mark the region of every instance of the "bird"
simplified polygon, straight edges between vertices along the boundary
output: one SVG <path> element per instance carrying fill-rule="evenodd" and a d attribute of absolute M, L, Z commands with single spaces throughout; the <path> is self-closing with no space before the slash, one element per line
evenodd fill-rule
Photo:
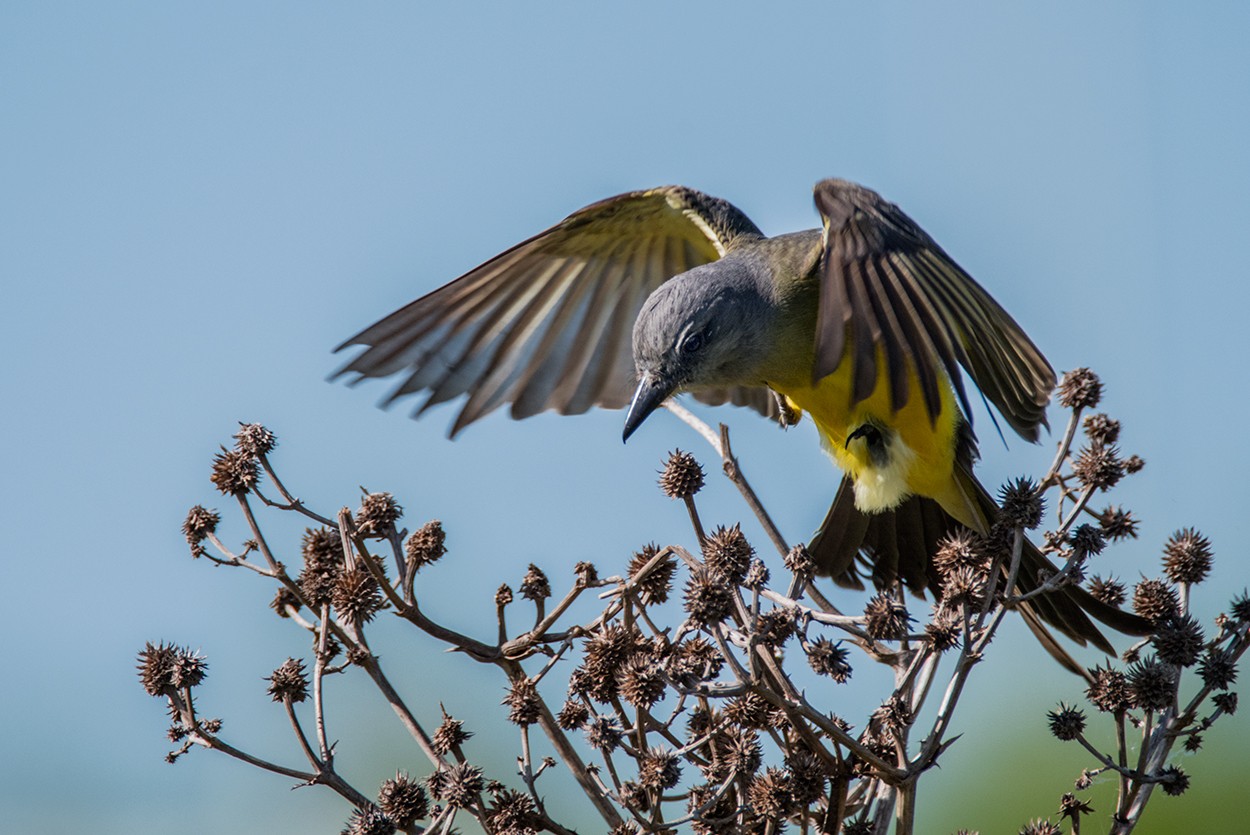
<path fill-rule="evenodd" d="M 851 588 L 863 588 L 862 569 L 879 589 L 901 582 L 914 592 L 942 591 L 933 556 L 943 539 L 962 530 L 988 535 L 999 506 L 973 473 L 977 449 L 961 367 L 1012 430 L 1029 442 L 1038 442 L 1056 377 L 1053 368 L 1015 320 L 908 215 L 865 185 L 825 178 L 812 189 L 821 227 L 768 237 L 731 202 L 677 185 L 628 192 L 591 204 L 364 329 L 336 348 L 365 347 L 336 372 L 360 380 L 404 374 L 384 404 L 421 392 L 427 393 L 414 415 L 464 395 L 450 435 L 506 404 L 516 420 L 550 409 L 569 416 L 597 407 L 626 410 L 625 440 L 667 399 L 683 391 L 706 403 L 744 405 L 787 426 L 806 413 L 816 426 L 822 445 L 844 473 L 826 518 L 807 547 L 819 573 Z M 1147 634 L 1150 624 L 1069 584 L 1018 607 L 1043 645 L 1070 669 L 1075 663 L 1044 626 L 1113 655 L 1115 650 L 1090 617 L 1126 634 Z M 1036 588 L 1056 567 L 1029 542 L 1016 581 L 1021 592 Z"/>

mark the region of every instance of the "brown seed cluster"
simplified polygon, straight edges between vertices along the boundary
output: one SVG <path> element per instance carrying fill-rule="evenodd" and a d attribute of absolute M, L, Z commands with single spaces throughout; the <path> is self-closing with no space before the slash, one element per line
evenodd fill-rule
<path fill-rule="evenodd" d="M 363 538 L 385 539 L 394 529 L 395 523 L 402 517 L 403 509 L 389 492 L 367 493 L 355 515 L 356 529 Z"/>
<path fill-rule="evenodd" d="M 1164 548 L 1164 573 L 1174 584 L 1195 584 L 1204 581 L 1212 569 L 1213 555 L 1209 540 L 1193 528 L 1185 528 L 1174 533 L 1169 539 Z"/>
<path fill-rule="evenodd" d="M 236 442 L 236 449 L 244 455 L 250 458 L 254 458 L 266 455 L 278 446 L 274 433 L 259 423 L 241 424 L 239 431 L 233 436 Z"/>
<path fill-rule="evenodd" d="M 1095 373 L 1088 368 L 1082 367 L 1065 373 L 1058 387 L 1057 391 L 1060 402 L 1065 408 L 1070 410 L 1092 408 L 1096 406 L 1101 399 L 1103 388 L 1101 381 Z"/>
<path fill-rule="evenodd" d="M 692 454 L 677 449 L 670 453 L 659 480 L 659 485 L 664 493 L 674 499 L 684 499 L 692 497 L 703 487 L 705 479 L 703 469 Z"/>
<path fill-rule="evenodd" d="M 377 800 L 379 808 L 398 828 L 408 828 L 418 821 L 427 817 L 429 813 L 429 803 L 425 788 L 417 781 L 413 780 L 404 772 L 397 772 L 395 777 L 383 781 L 379 789 Z"/>
<path fill-rule="evenodd" d="M 260 473 L 259 466 L 255 458 L 237 450 L 223 450 L 214 457 L 211 476 L 211 481 L 222 494 L 239 496 L 248 493 L 259 481 Z"/>
<path fill-rule="evenodd" d="M 303 661 L 292 658 L 288 658 L 284 663 L 274 670 L 269 679 L 270 683 L 268 691 L 274 701 L 297 703 L 305 701 L 308 695 L 309 682 L 305 673 L 305 666 Z"/>
<path fill-rule="evenodd" d="M 742 533 L 739 524 L 729 528 L 718 527 L 704 541 L 702 550 L 705 564 L 708 569 L 720 575 L 733 584 L 741 584 L 756 552 Z"/>
<path fill-rule="evenodd" d="M 445 540 L 445 534 L 440 521 L 434 520 L 427 523 L 410 535 L 405 545 L 405 551 L 411 565 L 417 570 L 436 561 L 446 553 Z"/>
<path fill-rule="evenodd" d="M 154 696 L 166 695 L 168 691 L 194 687 L 203 682 L 207 673 L 207 663 L 204 656 L 187 648 L 165 643 L 153 644 L 149 641 L 139 655 L 138 671 L 141 683 L 148 694 Z"/>

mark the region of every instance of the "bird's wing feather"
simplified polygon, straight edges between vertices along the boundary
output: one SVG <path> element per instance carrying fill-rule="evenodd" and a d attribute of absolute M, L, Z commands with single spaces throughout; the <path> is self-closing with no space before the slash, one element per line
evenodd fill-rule
<path fill-rule="evenodd" d="M 744 214 L 727 202 L 684 187 L 671 186 L 619 195 L 583 208 L 551 228 L 510 249 L 360 332 L 335 350 L 357 345 L 367 346 L 334 375 L 355 375 L 354 381 L 404 372 L 406 376 L 386 402 L 424 391 L 430 393 L 415 413 L 467 394 L 451 434 L 508 402 L 514 418 L 523 418 L 548 409 L 575 415 L 597 405 L 616 409 L 628 403 L 634 377 L 630 340 L 632 325 L 647 296 L 668 278 L 721 257 L 741 240 L 760 236 L 759 230 Z M 729 399 L 758 407 L 764 399 L 751 393 L 736 393 Z"/>
<path fill-rule="evenodd" d="M 815 380 L 832 373 L 844 361 L 852 362 L 852 392 L 856 403 L 870 396 L 878 380 L 878 351 L 884 356 L 894 409 L 902 408 L 908 398 L 907 373 L 916 373 L 931 419 L 939 413 L 941 376 L 950 378 L 966 412 L 969 406 L 957 366 L 961 365 L 1019 435 L 1034 441 L 1045 422 L 1045 407 L 1055 383 L 1054 371 L 1020 326 L 907 215 L 869 189 L 838 179 L 817 183 L 813 194 L 824 225 L 820 303 L 817 324 Z"/>

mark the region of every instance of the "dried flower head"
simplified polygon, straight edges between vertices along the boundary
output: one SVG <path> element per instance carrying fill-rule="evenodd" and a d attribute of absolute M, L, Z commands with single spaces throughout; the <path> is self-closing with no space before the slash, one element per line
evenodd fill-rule
<path fill-rule="evenodd" d="M 934 556 L 934 565 L 940 576 L 944 576 L 960 568 L 970 568 L 984 573 L 989 564 L 984 539 L 968 529 L 960 529 L 943 537 Z"/>
<path fill-rule="evenodd" d="M 849 651 L 842 647 L 840 642 L 835 643 L 821 636 L 806 647 L 808 661 L 812 669 L 819 675 L 828 676 L 838 683 L 845 683 L 850 677 L 852 673 L 852 668 L 849 662 Z"/>
<path fill-rule="evenodd" d="M 304 702 L 307 697 L 309 682 L 305 672 L 305 666 L 303 661 L 292 658 L 288 658 L 283 664 L 276 668 L 268 679 L 270 683 L 267 691 L 274 701 L 288 701 L 292 703 Z"/>
<path fill-rule="evenodd" d="M 1044 511 L 1044 501 L 1035 484 L 1031 479 L 1022 477 L 1010 482 L 1002 487 L 1000 493 L 1000 518 L 1012 527 L 1018 527 L 1030 530 L 1038 527 L 1041 523 Z"/>
<path fill-rule="evenodd" d="M 1205 685 L 1215 690 L 1225 690 L 1236 681 L 1237 673 L 1236 656 L 1234 652 L 1228 649 L 1209 648 L 1204 655 L 1199 666 L 1199 674 Z"/>
<path fill-rule="evenodd" d="M 1090 581 L 1088 591 L 1096 599 L 1112 607 L 1120 607 L 1126 599 L 1126 591 L 1123 583 L 1113 577 L 1105 578 L 1095 575 Z"/>
<path fill-rule="evenodd" d="M 1027 824 L 1019 831 L 1019 835 L 1063 835 L 1061 827 L 1052 823 L 1047 819 L 1034 819 Z"/>
<path fill-rule="evenodd" d="M 1060 819 L 1070 818 L 1074 821 L 1079 821 L 1079 816 L 1085 814 L 1090 814 L 1095 810 L 1086 802 L 1081 800 L 1071 793 L 1065 793 L 1062 797 L 1059 811 Z"/>
<path fill-rule="evenodd" d="M 207 509 L 200 505 L 195 505 L 189 511 L 182 525 L 182 531 L 188 543 L 193 548 L 193 554 L 197 556 L 196 547 L 215 531 L 220 521 L 220 515 L 215 511 Z"/>
<path fill-rule="evenodd" d="M 657 605 L 666 602 L 671 591 L 673 578 L 676 570 L 676 561 L 671 552 L 661 559 L 644 575 L 640 577 L 639 573 L 655 559 L 660 549 L 654 544 L 648 544 L 635 553 L 629 564 L 628 573 L 629 580 L 637 589 L 640 600 L 645 605 Z"/>
<path fill-rule="evenodd" d="M 790 549 L 784 557 L 783 562 L 787 570 L 799 578 L 809 578 L 815 574 L 816 567 L 805 545 L 800 543 Z"/>
<path fill-rule="evenodd" d="M 579 586 L 583 588 L 594 586 L 599 583 L 599 577 L 595 565 L 587 561 L 578 561 L 574 567 L 574 572 Z"/>
<path fill-rule="evenodd" d="M 250 491 L 258 482 L 260 474 L 258 465 L 254 457 L 245 454 L 237 450 L 225 450 L 223 447 L 221 452 L 214 457 L 211 476 L 211 480 L 220 492 L 226 495 L 243 495 Z"/>
<path fill-rule="evenodd" d="M 940 598 L 948 607 L 955 608 L 965 606 L 972 608 L 979 607 L 984 600 L 987 589 L 987 577 L 983 572 L 969 567 L 961 567 L 945 574 Z"/>
<path fill-rule="evenodd" d="M 1082 524 L 1073 529 L 1070 535 L 1070 542 L 1074 550 L 1082 557 L 1096 556 L 1104 550 L 1106 542 L 1105 536 L 1100 527 L 1088 524 Z"/>
<path fill-rule="evenodd" d="M 604 717 L 597 717 L 590 720 L 586 727 L 586 740 L 590 746 L 604 753 L 610 753 L 620 746 L 621 738 L 621 729 L 615 720 Z"/>
<path fill-rule="evenodd" d="M 1097 405 L 1102 395 L 1102 384 L 1097 375 L 1088 368 L 1080 367 L 1065 373 L 1058 387 L 1058 394 L 1060 402 L 1066 409 L 1092 408 Z"/>
<path fill-rule="evenodd" d="M 652 791 L 659 791 L 671 788 L 677 784 L 680 779 L 681 771 L 679 757 L 673 751 L 656 747 L 644 753 L 639 760 L 638 779 L 642 786 Z"/>
<path fill-rule="evenodd" d="M 1152 657 L 1148 657 L 1130 666 L 1127 675 L 1129 696 L 1133 704 L 1140 709 L 1150 711 L 1162 711 L 1171 705 L 1176 695 L 1177 673 L 1176 668 L 1163 663 Z"/>
<path fill-rule="evenodd" d="M 544 600 L 552 595 L 551 586 L 544 572 L 531 562 L 519 588 L 520 594 L 526 599 L 533 601 Z"/>
<path fill-rule="evenodd" d="M 1152 641 L 1158 657 L 1167 664 L 1183 667 L 1187 667 L 1195 663 L 1202 651 L 1205 641 L 1202 629 L 1197 620 L 1190 615 L 1167 617 L 1157 625 Z"/>
<path fill-rule="evenodd" d="M 432 739 L 432 744 L 436 752 L 441 755 L 447 755 L 466 742 L 474 734 L 464 729 L 462 721 L 456 719 L 443 710 L 442 714 L 443 718 Z"/>
<path fill-rule="evenodd" d="M 675 647 L 666 662 L 667 670 L 670 677 L 683 687 L 691 687 L 700 682 L 713 679 L 718 675 L 724 663 L 724 659 L 717 648 L 701 635 L 683 641 Z"/>
<path fill-rule="evenodd" d="M 207 662 L 203 655 L 189 649 L 162 642 L 156 645 L 148 642 L 138 657 L 139 662 L 138 669 L 141 683 L 148 694 L 154 696 L 165 695 L 168 690 L 195 687 L 205 679 L 207 672 Z"/>
<path fill-rule="evenodd" d="M 706 627 L 719 623 L 727 617 L 731 611 L 733 591 L 728 580 L 720 573 L 705 567 L 700 567 L 692 570 L 686 585 L 684 597 L 684 608 L 692 622 L 697 626 Z"/>
<path fill-rule="evenodd" d="M 561 729 L 568 731 L 580 729 L 584 727 L 589 718 L 589 710 L 587 706 L 582 700 L 574 698 L 568 698 L 557 715 L 557 723 Z"/>
<path fill-rule="evenodd" d="M 1178 796 L 1182 794 L 1188 789 L 1190 782 L 1189 776 L 1180 768 L 1173 765 L 1163 767 L 1159 774 L 1159 782 L 1165 793 L 1171 796 Z"/>
<path fill-rule="evenodd" d="M 1155 623 L 1176 615 L 1179 610 L 1179 600 L 1174 589 L 1164 581 L 1157 579 L 1143 579 L 1134 587 L 1133 606 L 1135 612 L 1142 617 Z"/>
<path fill-rule="evenodd" d="M 512 681 L 507 694 L 501 703 L 509 707 L 508 720 L 514 724 L 525 726 L 536 723 L 541 716 L 542 702 L 537 691 L 535 682 L 529 678 L 522 678 Z"/>
<path fill-rule="evenodd" d="M 338 530 L 328 528 L 306 529 L 303 539 L 302 549 L 304 564 L 297 581 L 304 596 L 314 607 L 331 601 L 334 588 L 343 567 L 344 559 L 341 537 Z"/>
<path fill-rule="evenodd" d="M 292 611 L 298 612 L 302 606 L 298 596 L 292 590 L 285 586 L 280 586 L 277 590 L 269 605 L 279 616 L 285 618 L 289 617 Z"/>
<path fill-rule="evenodd" d="M 762 748 L 756 730 L 735 725 L 730 725 L 722 728 L 714 735 L 711 741 L 713 772 L 718 780 L 724 780 L 730 773 L 742 776 L 750 776 L 758 770 L 762 763 Z"/>
<path fill-rule="evenodd" d="M 793 636 L 795 629 L 794 616 L 790 610 L 783 608 L 777 608 L 762 613 L 755 619 L 754 628 L 757 637 L 764 645 L 776 649 L 782 647 L 789 638 Z"/>
<path fill-rule="evenodd" d="M 1212 699 L 1214 705 L 1221 711 L 1230 715 L 1235 714 L 1238 706 L 1238 697 L 1236 692 L 1223 692 L 1215 695 Z"/>
<path fill-rule="evenodd" d="M 708 569 L 721 575 L 734 584 L 741 583 L 756 553 L 740 530 L 740 526 L 736 524 L 730 528 L 718 527 L 705 539 L 702 549 L 704 560 Z"/>
<path fill-rule="evenodd" d="M 355 516 L 356 528 L 362 537 L 381 539 L 387 537 L 403 514 L 403 509 L 389 492 L 366 493 Z"/>
<path fill-rule="evenodd" d="M 1124 674 L 1109 667 L 1100 666 L 1090 671 L 1093 681 L 1087 690 L 1086 696 L 1094 706 L 1103 712 L 1116 713 L 1126 710 L 1130 704 L 1128 683 Z"/>
<path fill-rule="evenodd" d="M 400 828 L 408 828 L 416 822 L 427 817 L 429 810 L 428 800 L 426 792 L 419 782 L 412 780 L 405 772 L 397 772 L 394 778 L 389 778 L 383 781 L 378 791 L 378 807 Z"/>
<path fill-rule="evenodd" d="M 956 611 L 940 604 L 934 608 L 933 618 L 925 625 L 925 632 L 937 652 L 941 653 L 958 646 L 962 639 L 963 617 Z"/>
<path fill-rule="evenodd" d="M 1164 549 L 1164 572 L 1173 583 L 1182 584 L 1194 584 L 1202 582 L 1208 575 L 1212 566 L 1212 552 L 1209 540 L 1192 528 L 1184 528 L 1172 534 Z"/>
<path fill-rule="evenodd" d="M 751 560 L 750 564 L 743 580 L 743 585 L 752 590 L 759 590 L 764 588 L 770 580 L 770 572 L 762 560 L 756 558 Z"/>
<path fill-rule="evenodd" d="M 1230 612 L 1233 618 L 1239 622 L 1245 623 L 1250 620 L 1250 596 L 1244 591 L 1231 601 L 1230 608 Z"/>
<path fill-rule="evenodd" d="M 649 709 L 663 696 L 666 686 L 661 666 L 646 654 L 641 652 L 631 655 L 625 663 L 619 667 L 616 675 L 618 692 L 627 702 L 635 707 Z"/>
<path fill-rule="evenodd" d="M 794 805 L 790 789 L 790 781 L 788 773 L 778 768 L 770 767 L 762 774 L 758 774 L 752 779 L 747 792 L 748 803 L 755 814 L 768 819 L 778 820 L 789 815 Z"/>
<path fill-rule="evenodd" d="M 792 799 L 799 808 L 806 808 L 820 799 L 824 792 L 828 775 L 828 770 L 823 760 L 809 749 L 799 748 L 784 759 Z"/>
<path fill-rule="evenodd" d="M 1115 444 L 1118 440 L 1121 428 L 1120 422 L 1104 413 L 1097 413 L 1086 416 L 1083 421 L 1083 428 L 1088 438 L 1095 442 L 1106 444 Z"/>
<path fill-rule="evenodd" d="M 731 700 L 724 709 L 724 715 L 726 720 L 744 728 L 757 729 L 767 729 L 773 727 L 771 704 L 756 692 L 749 692 Z"/>
<path fill-rule="evenodd" d="M 490 831 L 506 835 L 534 835 L 546 828 L 536 810 L 534 802 L 529 795 L 512 789 L 502 789 L 497 792 L 486 814 L 487 821 L 490 825 Z"/>
<path fill-rule="evenodd" d="M 513 589 L 506 583 L 500 586 L 497 590 L 494 597 L 494 601 L 497 608 L 501 608 L 505 607 L 513 602 Z"/>
<path fill-rule="evenodd" d="M 1119 451 L 1115 446 L 1092 443 L 1081 449 L 1072 464 L 1072 471 L 1083 485 L 1105 491 L 1115 485 L 1125 474 L 1125 463 L 1120 459 Z"/>
<path fill-rule="evenodd" d="M 1079 709 L 1061 702 L 1058 709 L 1047 714 L 1052 734 L 1061 741 L 1069 741 L 1077 739 L 1084 730 L 1086 725 L 1086 718 L 1084 712 Z"/>
<path fill-rule="evenodd" d="M 446 553 L 445 540 L 445 532 L 439 520 L 432 520 L 410 535 L 405 546 L 406 554 L 412 566 L 417 570 L 436 561 Z"/>
<path fill-rule="evenodd" d="M 864 613 L 866 620 L 865 628 L 870 637 L 876 640 L 897 640 L 905 636 L 908 624 L 911 619 L 902 603 L 888 593 L 882 592 L 873 597 L 866 606 Z"/>
<path fill-rule="evenodd" d="M 1118 506 L 1108 506 L 1099 516 L 1101 526 L 1107 538 L 1113 541 L 1131 538 L 1137 538 L 1139 521 L 1133 517 L 1131 512 Z"/>
<path fill-rule="evenodd" d="M 1125 473 L 1131 475 L 1141 471 L 1144 467 L 1146 463 L 1142 457 L 1134 453 L 1124 460 L 1124 465 Z"/>
<path fill-rule="evenodd" d="M 343 570 L 335 582 L 330 602 L 341 618 L 358 625 L 368 622 L 385 604 L 377 582 L 369 571 L 361 567 Z"/>
<path fill-rule="evenodd" d="M 670 453 L 662 471 L 658 483 L 664 493 L 672 499 L 685 499 L 696 495 L 704 484 L 704 471 L 692 454 L 676 449 Z"/>
<path fill-rule="evenodd" d="M 248 457 L 253 458 L 268 454 L 277 446 L 276 436 L 264 426 L 258 423 L 247 424 L 240 422 L 240 430 L 233 436 L 236 441 L 235 449 Z"/>
<path fill-rule="evenodd" d="M 692 786 L 687 805 L 692 818 L 690 826 L 696 835 L 719 835 L 729 830 L 737 811 L 737 806 L 731 791 L 720 791 L 720 786 L 709 783 Z"/>
<path fill-rule="evenodd" d="M 396 830 L 395 823 L 379 808 L 372 806 L 354 809 L 347 823 L 347 827 L 341 831 L 341 835 L 392 835 Z"/>
<path fill-rule="evenodd" d="M 1187 752 L 1194 753 L 1201 749 L 1203 742 L 1203 738 L 1201 734 L 1197 733 L 1192 733 L 1185 738 L 1184 747 Z"/>
<path fill-rule="evenodd" d="M 481 769 L 466 762 L 462 762 L 454 765 L 444 771 L 446 778 L 439 798 L 454 808 L 469 808 L 473 806 L 479 793 L 485 788 Z"/>

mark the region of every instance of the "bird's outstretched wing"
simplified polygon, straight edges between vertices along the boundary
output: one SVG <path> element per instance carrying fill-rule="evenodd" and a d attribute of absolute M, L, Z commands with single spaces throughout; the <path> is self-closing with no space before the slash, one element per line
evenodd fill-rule
<path fill-rule="evenodd" d="M 940 411 L 941 376 L 950 377 L 966 412 L 969 406 L 957 365 L 963 366 L 983 393 L 1022 437 L 1036 442 L 1040 427 L 1046 424 L 1045 407 L 1056 381 L 1053 369 L 1016 322 L 905 213 L 867 188 L 832 178 L 816 184 L 813 194 L 825 228 L 814 378 L 824 377 L 845 361 L 853 362 L 853 398 L 856 403 L 870 396 L 878 380 L 878 351 L 884 357 L 894 409 L 904 405 L 908 397 L 908 373 L 916 373 L 931 419 Z"/>
<path fill-rule="evenodd" d="M 368 347 L 335 374 L 356 374 L 354 381 L 405 372 L 407 376 L 386 402 L 425 390 L 430 393 L 413 415 L 464 394 L 468 396 L 451 429 L 451 435 L 507 402 L 513 418 L 523 418 L 551 408 L 563 414 L 578 414 L 596 405 L 615 409 L 628 404 L 635 376 L 631 348 L 632 327 L 645 298 L 664 281 L 693 267 L 716 260 L 742 239 L 759 237 L 759 228 L 730 203 L 684 187 L 669 186 L 619 195 L 585 207 L 549 229 L 512 248 L 360 332 L 335 350 L 359 344 Z M 728 398 L 767 406 L 766 398 L 741 395 Z"/>

